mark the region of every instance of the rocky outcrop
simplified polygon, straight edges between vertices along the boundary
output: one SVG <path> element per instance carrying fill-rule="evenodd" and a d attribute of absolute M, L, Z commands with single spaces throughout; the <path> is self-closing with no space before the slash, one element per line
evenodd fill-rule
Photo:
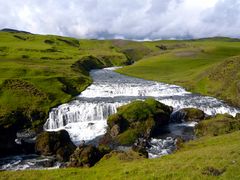
<path fill-rule="evenodd" d="M 104 155 L 99 149 L 91 145 L 80 145 L 74 152 L 70 157 L 70 158 L 69 162 L 68 167 L 91 167 L 97 163 Z"/>
<path fill-rule="evenodd" d="M 194 108 L 185 108 L 178 110 L 179 111 L 173 113 L 171 116 L 171 121 L 173 122 L 182 123 L 183 121 L 188 122 L 193 121 L 198 122 L 204 119 L 205 118 L 205 114 L 202 110 Z"/>
<path fill-rule="evenodd" d="M 142 138 L 147 139 L 152 136 L 160 133 L 163 126 L 169 123 L 170 115 L 172 111 L 172 107 L 167 106 L 153 99 L 148 99 L 144 101 L 135 101 L 127 105 L 125 105 L 119 108 L 117 113 L 109 117 L 107 122 L 109 128 L 106 134 L 99 143 L 106 144 L 111 146 L 122 145 L 132 145 L 138 138 Z"/>
<path fill-rule="evenodd" d="M 149 142 L 148 140 L 143 138 L 140 138 L 136 140 L 132 147 L 132 150 L 139 153 L 141 155 L 142 155 L 147 158 L 148 156 L 147 148 L 151 147 L 150 146 Z"/>
<path fill-rule="evenodd" d="M 27 124 L 27 117 L 23 114 L 21 109 L 18 109 L 7 114 L 2 117 L 0 115 L 0 156 L 5 156 L 12 155 L 20 153 L 22 153 L 21 147 L 15 142 L 17 132 L 26 124 Z"/>
<path fill-rule="evenodd" d="M 238 115 L 235 117 L 232 116 L 228 114 L 217 114 L 217 115 L 208 119 L 201 121 L 195 128 L 195 134 L 200 137 L 201 136 L 217 136 L 223 134 L 225 134 L 240 130 L 240 119 Z"/>
<path fill-rule="evenodd" d="M 76 147 L 72 142 L 67 131 L 65 130 L 60 130 L 62 131 L 54 132 L 44 132 L 38 135 L 36 141 L 35 149 L 38 154 L 49 156 L 50 155 L 56 155 L 57 159 L 60 161 L 68 161 L 70 156 L 74 151 L 76 148 Z"/>

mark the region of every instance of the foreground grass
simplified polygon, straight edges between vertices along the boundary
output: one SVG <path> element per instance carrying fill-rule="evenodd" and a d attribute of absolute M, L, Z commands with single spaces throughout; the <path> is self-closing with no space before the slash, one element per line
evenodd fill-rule
<path fill-rule="evenodd" d="M 73 169 L 65 169 L 49 170 L 33 171 L 3 172 L 0 173 L 0 179 L 58 179 L 129 179 L 127 178 L 136 179 L 240 179 L 240 153 L 239 149 L 240 135 L 240 131 L 234 133 L 213 137 L 205 137 L 185 144 L 183 148 L 175 153 L 161 158 L 152 160 L 144 159 L 133 160 L 125 155 L 114 155 L 108 159 L 104 158 L 95 166 L 93 168 Z"/>
<path fill-rule="evenodd" d="M 150 42 L 146 43 L 152 45 L 160 44 L 165 45 L 167 49 L 161 53 L 155 54 L 144 58 L 132 65 L 118 70 L 117 71 L 124 74 L 141 78 L 169 83 L 176 84 L 186 87 L 188 90 L 206 95 L 209 95 L 217 97 L 237 106 L 240 106 L 240 52 L 240 42 L 236 40 L 225 38 L 215 38 L 211 39 L 191 41 L 166 41 L 154 42 L 151 44 Z M 176 48 L 170 48 L 172 47 L 178 47 Z"/>

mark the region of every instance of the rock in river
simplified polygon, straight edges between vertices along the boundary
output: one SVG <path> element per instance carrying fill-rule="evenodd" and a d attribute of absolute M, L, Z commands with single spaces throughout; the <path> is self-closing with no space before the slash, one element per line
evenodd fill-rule
<path fill-rule="evenodd" d="M 72 142 L 67 131 L 65 130 L 60 130 L 62 131 L 54 132 L 44 132 L 37 136 L 35 148 L 36 152 L 42 155 L 46 155 L 47 156 L 52 155 L 56 155 L 57 159 L 60 161 L 68 161 L 70 156 L 74 151 L 76 148 L 76 147 Z"/>

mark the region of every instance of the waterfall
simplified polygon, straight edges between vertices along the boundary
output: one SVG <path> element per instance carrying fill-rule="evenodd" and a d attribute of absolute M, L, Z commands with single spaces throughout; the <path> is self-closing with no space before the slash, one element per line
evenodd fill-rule
<path fill-rule="evenodd" d="M 66 129 L 68 132 L 72 140 L 75 144 L 79 144 L 82 140 L 86 141 L 90 141 L 102 135 L 106 132 L 107 123 L 106 121 L 108 116 L 117 112 L 117 108 L 134 100 L 138 99 L 142 100 L 151 97 L 165 104 L 173 107 L 176 111 L 182 108 L 193 107 L 198 108 L 210 115 L 214 115 L 218 113 L 222 114 L 227 113 L 235 116 L 240 110 L 236 108 L 232 107 L 217 99 L 212 97 L 198 95 L 188 92 L 183 88 L 179 86 L 160 83 L 152 81 L 147 81 L 142 79 L 130 77 L 113 72 L 112 69 L 107 68 L 100 70 L 95 70 L 91 71 L 91 75 L 94 81 L 95 82 L 84 91 L 73 101 L 59 106 L 60 107 L 53 108 L 49 114 L 49 117 L 44 125 L 44 129 L 48 131 L 57 131 L 61 129 Z"/>
<path fill-rule="evenodd" d="M 89 102 L 74 101 L 72 104 L 65 104 L 53 109 L 52 110 L 49 115 L 49 117 L 47 121 L 44 126 L 45 129 L 58 129 L 63 127 L 70 123 L 84 122 L 88 122 L 101 121 L 106 120 L 108 116 L 117 112 L 117 107 L 118 107 L 124 104 L 125 103 L 114 102 L 116 103 L 95 102 L 97 103 Z"/>

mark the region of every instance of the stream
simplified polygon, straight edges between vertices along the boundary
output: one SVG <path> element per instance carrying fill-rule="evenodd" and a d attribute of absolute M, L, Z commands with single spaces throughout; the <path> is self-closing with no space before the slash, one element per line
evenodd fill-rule
<path fill-rule="evenodd" d="M 228 105 L 222 101 L 212 97 L 190 93 L 180 86 L 172 85 L 130 77 L 114 72 L 115 68 L 104 68 L 106 69 L 92 70 L 90 73 L 94 83 L 91 85 L 71 102 L 64 104 L 52 109 L 49 114 L 49 117 L 44 125 L 44 130 L 49 131 L 57 131 L 63 129 L 67 130 L 73 142 L 77 145 L 81 144 L 83 141 L 92 144 L 96 144 L 98 139 L 105 134 L 107 126 L 107 117 L 112 114 L 116 113 L 118 107 L 135 100 L 143 100 L 147 98 L 152 97 L 161 102 L 174 108 L 174 112 L 180 109 L 190 107 L 201 109 L 208 115 L 222 114 L 227 113 L 235 116 L 240 110 L 234 107 Z M 160 137 L 152 139 L 150 143 L 151 147 L 148 149 L 149 157 L 154 158 L 171 153 L 175 147 L 175 137 L 180 136 L 186 139 L 193 139 L 193 130 L 195 123 L 184 123 L 178 124 L 174 123 L 170 123 L 165 133 Z M 24 164 L 22 160 L 14 161 L 14 157 L 10 162 L 0 164 L 0 170 L 16 170 L 19 164 Z M 29 165 L 24 169 L 31 169 L 40 168 L 42 167 L 41 166 L 33 166 Z M 28 158 L 23 158 L 26 163 Z M 35 161 L 34 157 L 31 161 Z M 38 160 L 41 162 L 44 160 Z"/>

